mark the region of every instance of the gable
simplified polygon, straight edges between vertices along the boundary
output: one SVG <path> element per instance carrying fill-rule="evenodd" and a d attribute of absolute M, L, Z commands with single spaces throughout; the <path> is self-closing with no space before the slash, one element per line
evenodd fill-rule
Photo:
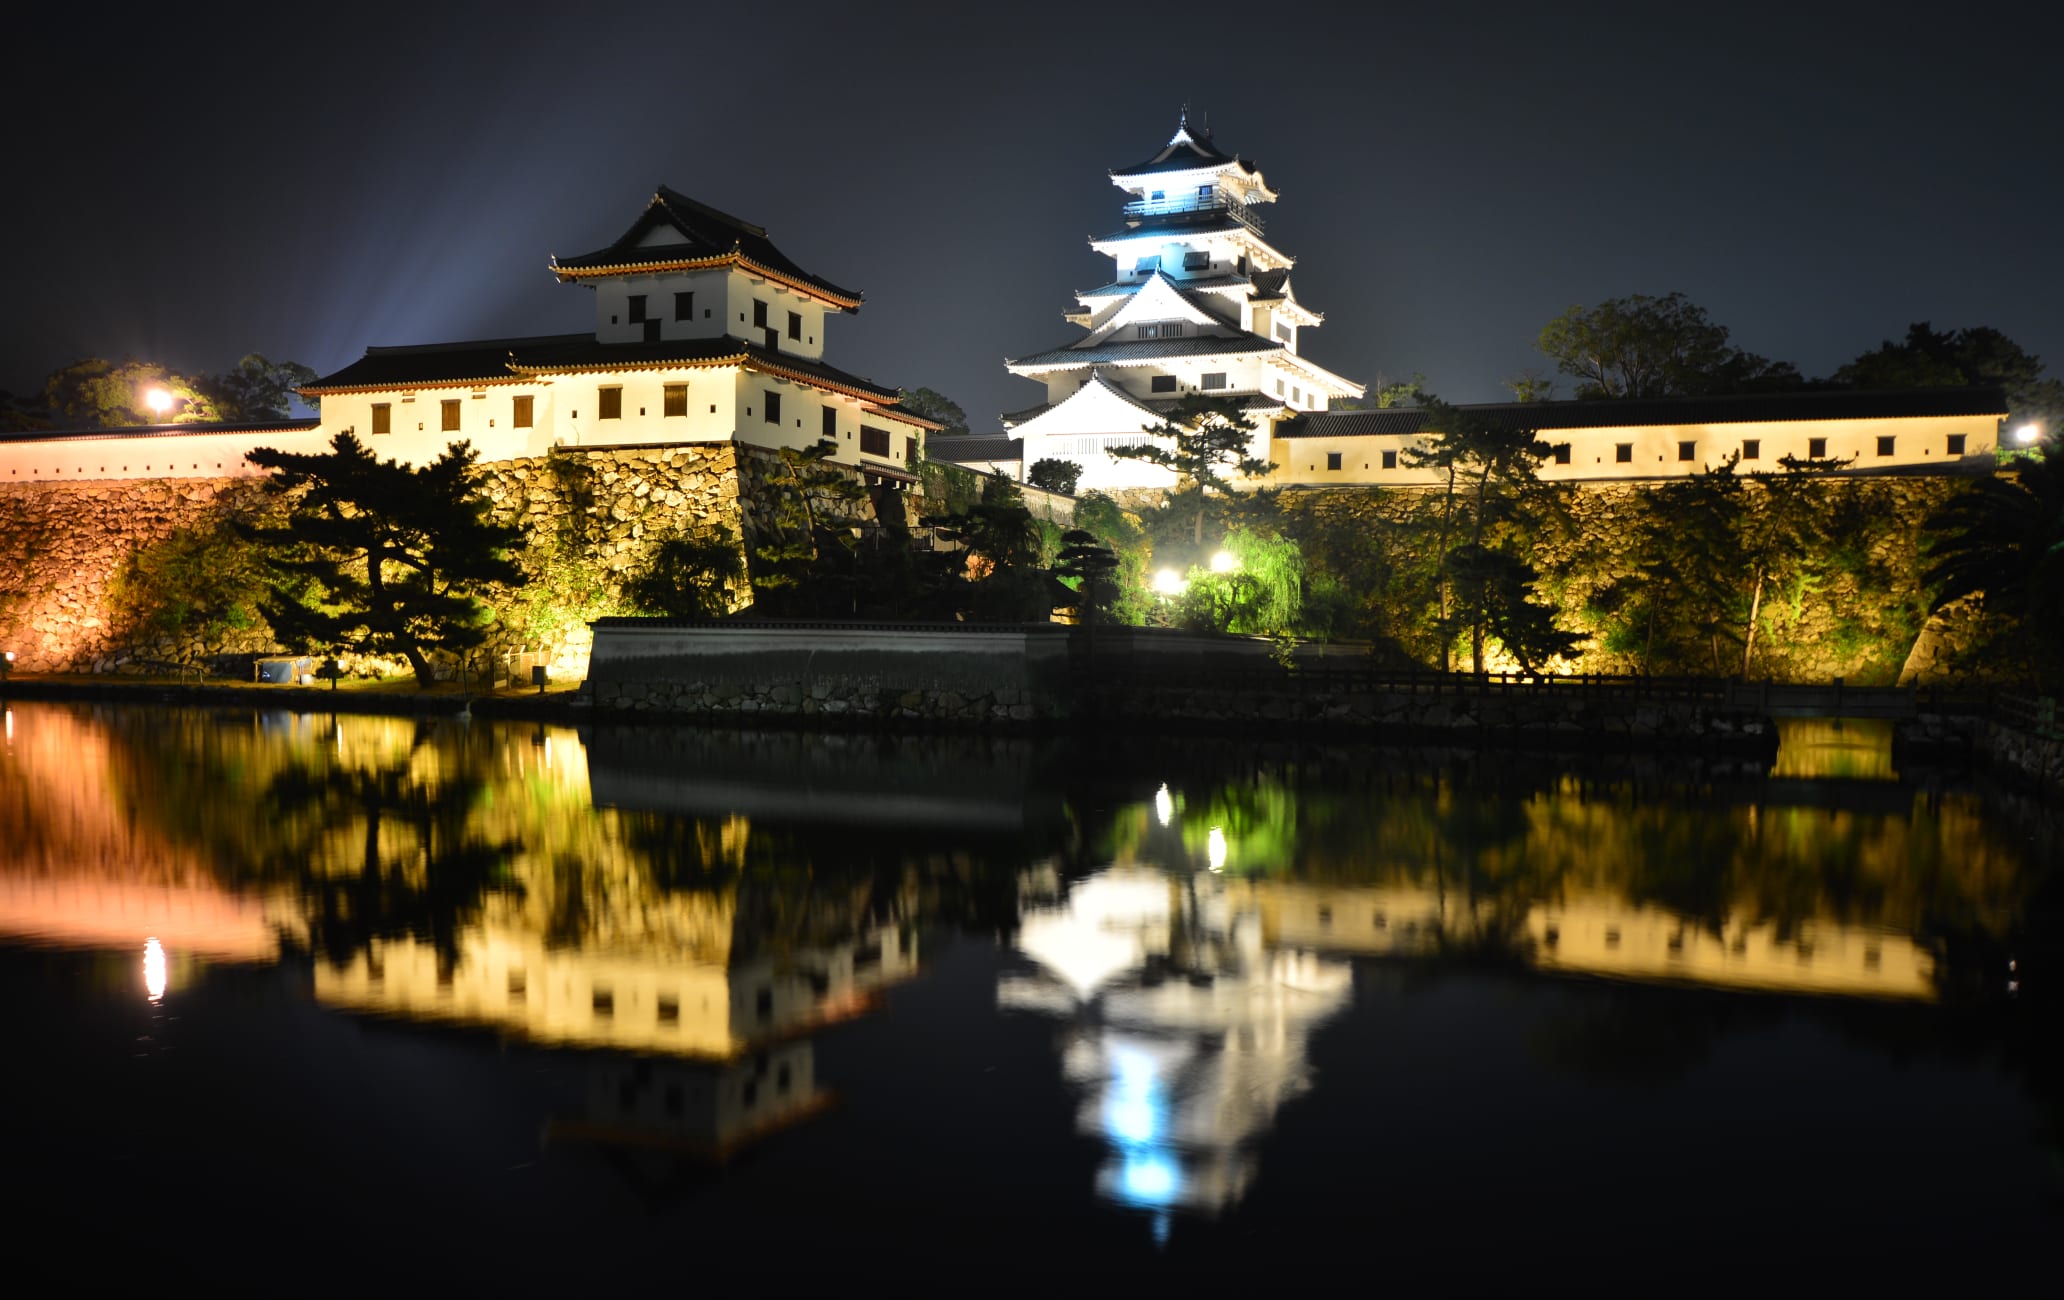
<path fill-rule="evenodd" d="M 1131 433 L 1159 422 L 1160 417 L 1133 398 L 1112 386 L 1100 376 L 1093 376 L 1084 386 L 1032 419 L 1013 427 L 1012 434 L 1020 438 L 1097 433 Z"/>
<path fill-rule="evenodd" d="M 1225 323 L 1191 301 L 1164 275 L 1158 273 L 1141 285 L 1137 293 L 1121 301 L 1116 311 L 1103 315 L 1090 334 L 1076 346 L 1088 347 L 1101 343 L 1120 330 L 1133 325 L 1178 320 L 1197 327 L 1222 328 Z"/>

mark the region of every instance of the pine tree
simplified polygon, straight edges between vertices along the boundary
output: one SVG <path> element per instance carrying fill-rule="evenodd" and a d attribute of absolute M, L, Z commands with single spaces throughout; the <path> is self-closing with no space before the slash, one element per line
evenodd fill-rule
<path fill-rule="evenodd" d="M 430 652 L 467 650 L 484 642 L 490 613 L 475 591 L 485 583 L 517 584 L 522 575 L 507 553 L 526 539 L 522 529 L 496 523 L 467 475 L 476 455 L 467 442 L 454 442 L 440 458 L 419 468 L 379 459 L 348 432 L 336 435 L 329 453 L 288 453 L 263 447 L 248 454 L 253 464 L 274 471 L 266 490 L 288 502 L 287 520 L 279 525 L 239 525 L 240 534 L 266 548 L 270 591 L 261 608 L 279 640 L 292 646 L 404 656 L 424 688 L 434 683 Z"/>

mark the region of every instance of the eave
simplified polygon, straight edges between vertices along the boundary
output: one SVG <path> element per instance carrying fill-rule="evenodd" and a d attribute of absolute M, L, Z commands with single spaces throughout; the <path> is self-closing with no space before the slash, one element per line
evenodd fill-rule
<path fill-rule="evenodd" d="M 735 267 L 846 312 L 857 312 L 864 300 L 860 295 L 847 296 L 832 293 L 789 274 L 767 267 L 736 251 L 704 258 L 633 260 L 595 266 L 570 267 L 559 264 L 555 258 L 550 269 L 561 282 L 599 279 L 634 274 L 658 274 Z"/>

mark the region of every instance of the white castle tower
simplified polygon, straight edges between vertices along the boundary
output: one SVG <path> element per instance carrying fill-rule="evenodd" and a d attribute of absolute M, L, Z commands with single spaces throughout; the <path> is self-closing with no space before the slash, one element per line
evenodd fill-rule
<path fill-rule="evenodd" d="M 1167 146 L 1145 162 L 1110 173 L 1113 183 L 1127 193 L 1123 227 L 1090 243 L 1116 262 L 1112 282 L 1080 293 L 1065 319 L 1089 332 L 1071 344 L 1009 360 L 1010 372 L 1046 384 L 1046 402 L 1002 417 L 1013 436 L 1022 439 L 1025 467 L 1050 457 L 1082 464 L 1081 490 L 1173 486 L 1172 473 L 1146 463 L 1111 458 L 1110 449 L 1150 441 L 1143 430 L 1159 423 L 1180 399 L 1194 395 L 1234 398 L 1258 424 L 1252 454 L 1266 458 L 1271 425 L 1278 416 L 1326 410 L 1332 399 L 1362 395 L 1363 387 L 1309 362 L 1299 354 L 1300 334 L 1324 319 L 1298 302 L 1289 282 L 1293 260 L 1266 241 L 1257 206 L 1277 199 L 1255 164 L 1218 150 L 1207 128 L 1192 128 L 1186 114 Z"/>

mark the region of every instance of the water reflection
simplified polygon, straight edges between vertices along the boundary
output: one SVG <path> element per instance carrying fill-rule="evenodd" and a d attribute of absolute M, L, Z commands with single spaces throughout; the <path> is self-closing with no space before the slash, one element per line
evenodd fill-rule
<path fill-rule="evenodd" d="M 1974 787 L 1892 769 L 1888 732 L 1791 726 L 1772 770 L 1680 760 L 1546 762 L 1514 756 L 1190 745 L 1175 752 L 1037 742 L 517 728 L 373 717 L 61 709 L 23 707 L 0 770 L 0 937 L 108 951 L 132 1007 L 139 951 L 150 1005 L 189 1006 L 210 962 L 279 970 L 332 1021 L 488 1041 L 578 1081 L 535 1117 L 550 1152 L 602 1153 L 650 1201 L 696 1194 L 682 1171 L 720 1165 L 809 1120 L 784 1151 L 823 1141 L 846 1157 L 960 1034 L 1024 1034 L 1038 1056 L 1013 1068 L 1067 1094 L 1037 1144 L 1071 1133 L 1094 1149 L 1068 1184 L 1086 1201 L 1147 1217 L 1157 1231 L 1253 1213 L 1264 1180 L 1318 1177 L 1281 1144 L 1345 1089 L 1334 1062 L 1370 1013 L 1462 971 L 1556 1001 L 1529 1029 L 1534 1074 L 1514 1088 L 1683 1079 L 1724 1036 L 1767 1033 L 1779 1007 L 1842 1008 L 1844 1033 L 1960 1061 L 2003 1054 L 2047 1107 L 2064 1095 L 2050 1040 L 1987 1020 L 2046 969 L 2050 849 Z M 973 948 L 1002 967 L 974 990 L 990 1025 L 898 1023 L 897 1009 Z M 962 1178 L 979 1174 L 943 1150 L 899 1156 Z M 1031 1104 L 986 1118 L 993 1128 L 1048 1124 Z M 1383 1058 L 1401 1080 L 1420 1063 Z"/>

